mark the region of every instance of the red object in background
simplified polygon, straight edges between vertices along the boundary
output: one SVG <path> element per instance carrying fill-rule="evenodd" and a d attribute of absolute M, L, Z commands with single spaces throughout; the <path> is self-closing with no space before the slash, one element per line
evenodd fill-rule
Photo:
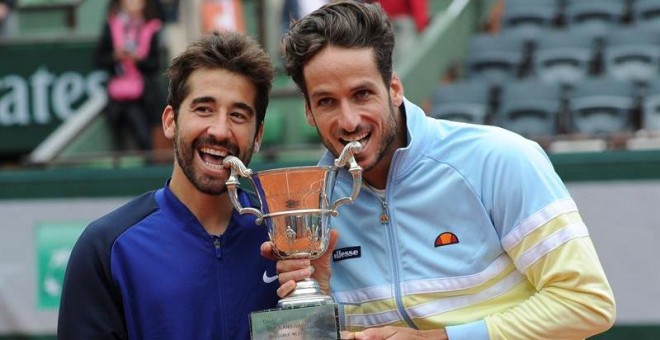
<path fill-rule="evenodd" d="M 424 31 L 429 22 L 429 14 L 427 0 L 379 0 L 375 2 L 379 2 L 387 14 L 392 18 L 396 18 L 397 16 L 406 15 L 413 17 L 418 32 Z"/>
<path fill-rule="evenodd" d="M 245 33 L 245 24 L 243 14 L 242 2 L 239 0 L 206 0 L 201 3 L 200 9 L 202 30 L 203 33 L 211 33 L 215 31 L 233 31 Z"/>

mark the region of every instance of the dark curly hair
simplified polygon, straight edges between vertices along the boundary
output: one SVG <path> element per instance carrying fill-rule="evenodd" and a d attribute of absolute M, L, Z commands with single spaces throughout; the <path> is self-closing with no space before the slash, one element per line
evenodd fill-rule
<path fill-rule="evenodd" d="M 394 45 L 394 33 L 387 15 L 378 3 L 360 3 L 353 1 L 339 1 L 324 6 L 303 18 L 291 24 L 290 30 L 282 38 L 284 53 L 284 62 L 287 72 L 291 76 L 307 99 L 306 85 L 303 74 L 303 68 L 306 62 L 324 48 L 331 45 L 348 48 L 373 48 L 375 61 L 385 84 L 390 85 L 392 73 L 392 52 Z"/>

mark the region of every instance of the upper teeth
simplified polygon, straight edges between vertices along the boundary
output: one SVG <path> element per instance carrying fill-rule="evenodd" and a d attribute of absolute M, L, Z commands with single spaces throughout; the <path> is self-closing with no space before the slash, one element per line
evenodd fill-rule
<path fill-rule="evenodd" d="M 366 138 L 362 138 L 362 139 L 349 140 L 345 140 L 345 144 L 346 144 L 356 141 L 362 144 L 364 144 L 366 140 Z"/>
<path fill-rule="evenodd" d="M 360 141 L 364 140 L 368 135 L 369 134 L 365 134 L 365 135 L 359 137 L 347 138 L 345 139 L 347 142 Z"/>
<path fill-rule="evenodd" d="M 227 153 L 223 151 L 217 150 L 207 147 L 203 147 L 199 150 L 201 151 L 215 156 L 225 157 L 227 154 Z"/>

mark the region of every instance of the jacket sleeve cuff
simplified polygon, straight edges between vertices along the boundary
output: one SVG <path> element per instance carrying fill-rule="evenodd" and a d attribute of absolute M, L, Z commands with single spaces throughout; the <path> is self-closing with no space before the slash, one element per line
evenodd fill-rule
<path fill-rule="evenodd" d="M 449 326 L 445 328 L 449 340 L 488 340 L 489 338 L 488 332 L 486 324 L 484 320 L 477 321 L 459 325 Z"/>

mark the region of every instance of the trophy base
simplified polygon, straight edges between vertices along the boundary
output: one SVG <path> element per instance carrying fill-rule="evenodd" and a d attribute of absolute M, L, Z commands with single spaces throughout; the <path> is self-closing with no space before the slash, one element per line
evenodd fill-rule
<path fill-rule="evenodd" d="M 277 309 L 255 312 L 250 313 L 251 339 L 256 340 L 291 339 L 318 340 L 333 340 L 340 339 L 340 330 L 338 313 L 338 304 L 334 303 L 324 304 L 325 305 L 303 307 L 284 309 Z"/>
<path fill-rule="evenodd" d="M 307 339 L 311 340 L 322 339 L 339 339 L 340 334 L 339 313 L 338 304 L 334 303 L 331 297 L 322 293 L 317 282 L 311 278 L 297 282 L 297 286 L 293 293 L 278 302 L 278 308 L 269 310 L 250 313 L 251 339 Z"/>

